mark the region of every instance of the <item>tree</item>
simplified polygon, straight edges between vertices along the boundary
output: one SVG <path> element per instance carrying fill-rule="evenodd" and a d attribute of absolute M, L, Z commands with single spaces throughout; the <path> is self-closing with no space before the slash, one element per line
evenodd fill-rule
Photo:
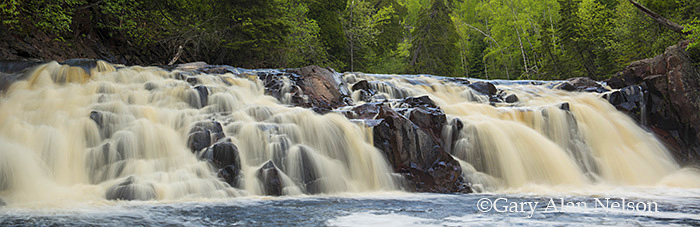
<path fill-rule="evenodd" d="M 349 61 L 350 71 L 360 70 L 364 70 L 374 61 L 376 56 L 377 38 L 383 32 L 379 29 L 384 25 L 390 23 L 394 10 L 392 6 L 383 7 L 379 9 L 374 8 L 369 1 L 355 0 L 350 0 L 342 18 L 342 22 L 350 55 Z"/>
<path fill-rule="evenodd" d="M 320 29 L 320 38 L 328 54 L 329 60 L 331 62 L 330 66 L 340 70 L 345 70 L 347 66 L 343 63 L 347 61 L 349 55 L 346 48 L 347 41 L 345 37 L 340 19 L 340 16 L 345 8 L 348 0 L 309 0 L 309 8 L 308 17 L 317 22 Z"/>
<path fill-rule="evenodd" d="M 419 17 L 417 26 L 413 32 L 413 37 L 411 49 L 410 62 L 413 73 L 426 73 L 445 76 L 453 76 L 458 75 L 459 65 L 459 53 L 456 45 L 459 39 L 456 29 L 449 15 L 450 11 L 446 4 L 445 0 L 433 0 L 430 7 L 422 12 Z"/>

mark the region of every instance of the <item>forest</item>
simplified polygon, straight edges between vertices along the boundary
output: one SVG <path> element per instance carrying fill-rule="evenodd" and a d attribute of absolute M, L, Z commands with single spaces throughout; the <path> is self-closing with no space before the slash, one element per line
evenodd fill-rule
<path fill-rule="evenodd" d="M 136 49 L 154 64 L 166 64 L 172 60 L 179 62 L 199 61 L 250 68 L 289 68 L 314 64 L 342 71 L 359 71 L 369 73 L 414 73 L 461 77 L 517 79 L 556 79 L 585 76 L 597 79 L 608 78 L 633 61 L 654 56 L 682 40 L 691 40 L 688 53 L 698 53 L 700 30 L 700 1 L 694 0 L 395 0 L 230 0 L 226 1 L 204 0 L 5 0 L 0 5 L 0 25 L 13 36 L 24 37 L 39 32 L 49 35 L 54 41 L 70 43 L 88 34 L 93 34 L 116 45 Z M 661 24 L 632 4 L 640 5 L 681 27 L 675 30 Z"/>

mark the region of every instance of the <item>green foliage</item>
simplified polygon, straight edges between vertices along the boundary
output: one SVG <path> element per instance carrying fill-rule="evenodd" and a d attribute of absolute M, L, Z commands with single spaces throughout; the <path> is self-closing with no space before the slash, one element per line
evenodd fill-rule
<path fill-rule="evenodd" d="M 384 25 L 389 24 L 395 13 L 393 6 L 389 5 L 378 9 L 374 8 L 369 1 L 364 1 L 358 0 L 356 1 L 349 1 L 345 11 L 342 16 L 342 20 L 343 28 L 347 41 L 346 45 L 350 53 L 350 61 L 349 63 L 351 71 L 357 70 L 364 71 L 370 64 L 376 60 L 378 50 L 383 52 L 385 47 L 378 48 L 377 37 L 383 32 L 379 29 Z"/>
<path fill-rule="evenodd" d="M 18 23 L 19 22 L 17 18 L 20 14 L 20 5 L 21 1 L 19 0 L 6 0 L 1 3 L 0 4 L 0 16 L 1 20 L 0 22 L 4 25 L 8 25 L 14 27 L 16 27 Z"/>
<path fill-rule="evenodd" d="M 12 29 L 17 30 L 23 33 L 27 33 L 31 32 L 32 27 L 22 26 L 25 23 L 29 23 L 42 31 L 55 35 L 59 37 L 64 34 L 71 31 L 71 27 L 73 12 L 74 8 L 86 2 L 82 0 L 44 0 L 40 1 L 22 0 L 6 0 L 4 3 L 0 3 L 0 16 L 2 16 L 2 24 L 7 26 Z"/>
<path fill-rule="evenodd" d="M 459 75 L 459 53 L 456 45 L 459 39 L 459 36 L 453 23 L 449 15 L 450 12 L 444 0 L 434 0 L 429 8 L 424 10 L 418 18 L 418 22 L 417 26 L 413 32 L 409 59 L 413 73 L 425 73 L 446 76 L 454 76 Z"/>
<path fill-rule="evenodd" d="M 279 4 L 282 4 L 283 8 L 290 9 L 284 12 L 282 21 L 285 21 L 290 29 L 289 33 L 285 38 L 285 47 L 281 49 L 278 54 L 281 58 L 281 64 L 288 67 L 302 67 L 309 64 L 327 65 L 328 57 L 320 39 L 320 28 L 315 20 L 310 19 L 306 16 L 309 10 L 307 5 L 302 2 L 296 1 L 292 1 L 278 0 Z"/>
<path fill-rule="evenodd" d="M 700 21 L 694 19 L 689 23 L 684 26 L 684 32 L 687 33 L 687 38 L 690 42 L 686 49 L 695 62 L 700 62 Z"/>
<path fill-rule="evenodd" d="M 333 67 L 340 70 L 346 69 L 346 63 L 349 55 L 346 48 L 347 41 L 345 37 L 340 18 L 341 13 L 345 8 L 347 4 L 347 0 L 309 0 L 308 4 L 309 8 L 308 17 L 317 22 L 321 32 L 319 33 L 322 43 L 328 54 L 330 63 L 329 66 Z"/>
<path fill-rule="evenodd" d="M 182 45 L 184 52 L 179 61 L 204 61 L 214 64 L 227 64 L 245 67 L 297 67 L 312 64 L 332 67 L 340 71 L 349 70 L 380 73 L 427 73 L 450 76 L 465 76 L 485 78 L 502 78 L 555 79 L 584 76 L 600 79 L 611 75 L 633 61 L 658 55 L 667 47 L 690 38 L 689 53 L 700 56 L 699 26 L 700 0 L 637 0 L 643 5 L 686 28 L 687 35 L 678 34 L 655 22 L 626 0 L 290 0 L 62 0 L 6 0 L 0 3 L 0 25 L 13 35 L 29 37 L 38 31 L 69 46 L 82 39 L 97 38 L 111 45 L 122 48 L 149 61 L 162 64 L 169 62 Z"/>

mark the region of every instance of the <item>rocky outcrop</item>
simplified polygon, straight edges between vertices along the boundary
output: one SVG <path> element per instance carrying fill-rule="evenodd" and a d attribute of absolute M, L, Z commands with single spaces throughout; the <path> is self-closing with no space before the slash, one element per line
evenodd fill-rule
<path fill-rule="evenodd" d="M 602 86 L 596 81 L 587 77 L 578 77 L 574 78 L 571 78 L 557 84 L 552 88 L 556 89 L 568 91 L 591 92 L 599 92 L 597 93 L 607 92 L 608 90 Z"/>
<path fill-rule="evenodd" d="M 310 108 L 316 112 L 322 114 L 327 113 L 338 107 L 352 105 L 352 101 L 348 87 L 338 74 L 331 69 L 313 65 L 301 68 L 289 69 L 283 72 L 260 72 L 256 75 L 263 81 L 266 88 L 266 93 L 275 97 L 284 103 L 290 104 L 301 107 Z"/>
<path fill-rule="evenodd" d="M 215 121 L 210 121 L 206 122 L 199 122 L 195 124 L 190 131 L 187 142 L 187 146 L 193 151 L 191 152 L 197 152 L 203 149 L 208 147 L 223 138 L 224 138 L 224 133 L 221 124 Z"/>
<path fill-rule="evenodd" d="M 10 85 L 18 80 L 23 79 L 20 77 L 26 76 L 24 72 L 39 64 L 44 63 L 40 61 L 0 61 L 0 94 L 2 93 L 10 87 Z"/>
<path fill-rule="evenodd" d="M 237 187 L 241 176 L 241 161 L 237 146 L 230 141 L 229 137 L 216 143 L 199 153 L 198 157 L 202 160 L 205 160 L 209 162 L 215 170 L 219 178 L 220 178 L 233 187 Z"/>
<path fill-rule="evenodd" d="M 684 163 L 697 163 L 700 159 L 700 71 L 688 54 L 685 50 L 689 42 L 685 41 L 667 48 L 664 54 L 655 57 L 634 62 L 614 77 L 606 81 L 611 88 L 620 89 L 604 96 L 618 109 L 633 117 L 656 134 L 671 149 L 678 160 Z"/>
<path fill-rule="evenodd" d="M 458 162 L 445 151 L 440 139 L 440 133 L 446 122 L 445 115 L 428 97 L 413 97 L 402 100 L 396 109 L 392 109 L 388 104 L 376 104 L 378 113 L 375 118 L 377 122 L 373 129 L 374 146 L 383 152 L 395 172 L 403 175 L 409 184 L 409 189 L 421 192 L 437 192 L 441 193 L 460 192 L 471 192 L 471 189 L 461 175 L 461 168 Z"/>
<path fill-rule="evenodd" d="M 130 176 L 122 182 L 118 184 L 114 185 L 107 190 L 105 197 L 109 200 L 152 200 L 157 198 L 155 189 L 152 184 L 146 183 L 140 183 L 136 181 L 136 177 Z"/>
<path fill-rule="evenodd" d="M 300 76 L 295 82 L 295 83 L 309 99 L 311 106 L 316 112 L 324 113 L 341 106 L 352 105 L 352 100 L 346 84 L 340 78 L 340 76 L 331 69 L 327 68 L 323 68 L 314 65 L 301 68 L 287 70 L 287 72 L 296 74 Z"/>
<path fill-rule="evenodd" d="M 267 195 L 278 196 L 282 195 L 282 191 L 283 187 L 281 177 L 282 171 L 278 169 L 272 161 L 268 161 L 256 172 L 256 176 L 262 184 L 264 194 Z"/>

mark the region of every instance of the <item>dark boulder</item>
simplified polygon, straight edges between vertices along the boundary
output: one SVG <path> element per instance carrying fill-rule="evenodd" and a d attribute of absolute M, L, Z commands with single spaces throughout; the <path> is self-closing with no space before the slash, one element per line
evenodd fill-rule
<path fill-rule="evenodd" d="M 64 65 L 69 65 L 69 66 L 82 68 L 85 72 L 87 74 L 91 74 L 92 69 L 94 69 L 98 67 L 98 61 L 102 61 L 101 60 L 93 59 L 81 58 L 78 58 L 74 59 L 70 59 L 60 62 L 59 63 L 59 64 Z"/>
<path fill-rule="evenodd" d="M 366 80 L 361 80 L 353 85 L 352 88 L 353 91 L 360 91 L 359 100 L 366 102 L 370 102 L 372 101 L 372 97 L 377 93 L 376 90 L 372 89 L 368 81 Z"/>
<path fill-rule="evenodd" d="M 353 91 L 362 90 L 367 90 L 371 89 L 367 80 L 361 80 L 353 85 L 352 88 Z"/>
<path fill-rule="evenodd" d="M 5 206 L 6 206 L 6 202 L 5 204 L 4 199 L 3 201 L 1 197 L 0 200 L 0 207 Z"/>
<path fill-rule="evenodd" d="M 265 195 L 278 196 L 282 195 L 282 191 L 283 187 L 281 177 L 282 172 L 278 169 L 272 161 L 268 161 L 256 172 L 256 176 L 262 184 Z"/>
<path fill-rule="evenodd" d="M 504 100 L 507 103 L 515 103 L 519 101 L 519 98 L 514 94 L 509 94 L 511 95 L 507 95 Z"/>
<path fill-rule="evenodd" d="M 596 92 L 598 93 L 607 92 L 608 90 L 601 86 L 598 82 L 587 77 L 577 77 L 575 78 L 571 78 L 554 86 L 553 88 L 568 91 L 591 92 Z"/>
<path fill-rule="evenodd" d="M 391 165 L 394 171 L 403 175 L 409 183 L 410 189 L 421 192 L 438 192 L 442 193 L 455 192 L 471 192 L 461 174 L 461 168 L 458 162 L 444 150 L 439 140 L 432 136 L 431 128 L 424 129 L 415 124 L 408 119 L 386 105 L 381 105 L 377 119 L 383 120 L 373 130 L 375 147 L 382 151 Z"/>
<path fill-rule="evenodd" d="M 26 72 L 32 69 L 37 65 L 43 63 L 39 61 L 4 61 L 0 60 L 0 93 L 4 92 L 15 82 L 24 78 L 28 75 Z"/>
<path fill-rule="evenodd" d="M 199 85 L 194 87 L 194 88 L 197 92 L 199 97 L 199 105 L 195 108 L 201 108 L 208 105 L 208 101 L 209 91 L 207 87 L 202 85 Z"/>
<path fill-rule="evenodd" d="M 194 126 L 190 131 L 187 142 L 188 147 L 194 152 L 196 152 L 208 147 L 225 136 L 221 124 L 215 121 L 208 122 L 197 122 Z"/>
<path fill-rule="evenodd" d="M 214 144 L 199 154 L 199 159 L 208 161 L 212 165 L 216 172 L 217 176 L 233 187 L 237 187 L 241 176 L 241 161 L 237 146 L 232 143 L 230 139 L 224 139 Z"/>
<path fill-rule="evenodd" d="M 368 103 L 360 105 L 354 107 L 350 110 L 345 112 L 343 112 L 347 118 L 352 119 L 374 119 L 379 112 L 379 106 L 383 104 L 381 103 Z"/>
<path fill-rule="evenodd" d="M 239 166 L 233 165 L 229 165 L 217 171 L 217 176 L 232 187 L 238 187 L 241 177 L 241 170 Z"/>
<path fill-rule="evenodd" d="M 209 161 L 215 168 L 220 169 L 230 165 L 233 165 L 238 167 L 241 166 L 240 158 L 237 146 L 232 143 L 230 139 L 226 139 L 218 142 L 214 144 L 199 154 L 199 158 L 205 160 Z"/>
<path fill-rule="evenodd" d="M 305 192 L 311 194 L 315 194 L 322 193 L 323 188 L 320 187 L 319 182 L 319 175 L 313 155 L 310 149 L 304 146 L 298 146 L 298 150 L 293 157 L 287 157 L 295 159 L 287 164 L 296 165 L 298 166 L 294 169 L 299 169 L 299 177 L 293 180 L 299 185 L 301 185 Z"/>
<path fill-rule="evenodd" d="M 559 106 L 559 109 L 566 111 L 570 111 L 570 104 L 567 102 L 563 102 L 565 103 L 561 103 Z"/>
<path fill-rule="evenodd" d="M 571 84 L 572 83 L 566 82 L 561 82 L 561 83 L 554 86 L 553 88 L 556 89 L 567 91 L 576 91 L 576 87 Z"/>
<path fill-rule="evenodd" d="M 131 176 L 127 178 L 127 179 L 120 183 L 112 186 L 107 190 L 105 197 L 109 200 L 152 200 L 157 198 L 155 189 L 152 184 L 148 183 L 137 183 L 135 176 Z"/>
<path fill-rule="evenodd" d="M 231 73 L 238 74 L 240 71 L 234 67 L 226 65 L 210 65 L 205 62 L 192 62 L 190 63 L 179 64 L 174 66 L 162 66 L 160 67 L 170 71 L 176 70 L 183 71 L 192 74 L 204 73 L 207 74 L 220 74 Z"/>
<path fill-rule="evenodd" d="M 96 111 L 91 111 L 90 115 L 90 119 L 91 119 L 96 123 L 99 128 L 103 128 L 103 116 L 100 112 Z"/>
<path fill-rule="evenodd" d="M 497 91 L 496 86 L 489 82 L 476 82 L 468 85 L 468 87 L 480 93 L 488 96 L 492 96 L 497 94 Z"/>

